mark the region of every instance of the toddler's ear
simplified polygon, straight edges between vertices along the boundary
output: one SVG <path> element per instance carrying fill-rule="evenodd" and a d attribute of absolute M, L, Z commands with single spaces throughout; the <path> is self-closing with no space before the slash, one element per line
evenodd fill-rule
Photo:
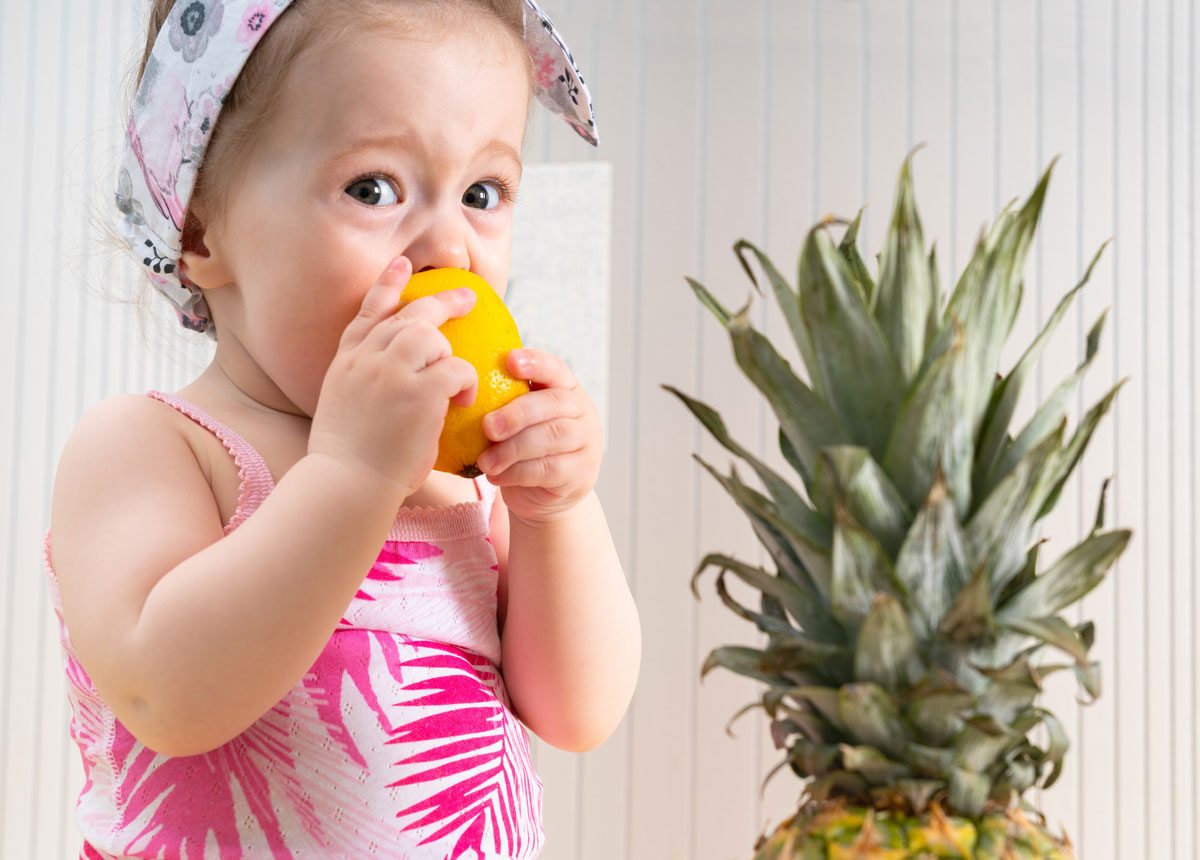
<path fill-rule="evenodd" d="M 209 235 L 208 230 L 197 213 L 189 209 L 186 216 L 182 236 L 182 252 L 180 262 L 180 276 L 195 285 L 207 289 L 214 289 L 232 281 L 232 277 L 221 255 L 210 249 L 206 241 Z"/>

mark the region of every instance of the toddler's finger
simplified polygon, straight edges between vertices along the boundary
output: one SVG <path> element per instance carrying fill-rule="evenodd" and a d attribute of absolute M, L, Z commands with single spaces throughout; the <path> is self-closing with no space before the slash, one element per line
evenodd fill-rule
<path fill-rule="evenodd" d="M 476 376 L 471 382 L 468 388 L 465 388 L 453 397 L 452 401 L 456 404 L 463 407 L 468 407 L 473 404 L 477 396 L 478 380 Z"/>
<path fill-rule="evenodd" d="M 560 357 L 541 349 L 523 348 L 509 351 L 506 362 L 509 371 L 518 378 L 523 379 L 544 387 L 569 389 L 575 386 L 577 381 L 566 362 Z"/>
<path fill-rule="evenodd" d="M 511 438 L 488 447 L 479 458 L 479 468 L 490 474 L 503 472 L 516 463 L 559 454 L 570 453 L 583 450 L 588 442 L 587 429 L 582 422 L 568 419 L 556 419 L 529 427 Z"/>
<path fill-rule="evenodd" d="M 486 437 L 492 441 L 502 441 L 529 427 L 556 419 L 576 419 L 584 416 L 585 402 L 570 391 L 556 388 L 545 388 L 527 393 L 518 397 L 501 407 L 488 413 L 483 420 L 483 429 Z"/>
<path fill-rule="evenodd" d="M 426 296 L 405 304 L 400 310 L 398 316 L 410 321 L 423 320 L 439 327 L 450 319 L 465 316 L 473 308 L 476 301 L 476 294 L 468 288 L 460 288 Z"/>
<path fill-rule="evenodd" d="M 352 345 L 361 342 L 376 324 L 394 313 L 399 303 L 400 296 L 412 272 L 412 264 L 405 256 L 399 256 L 392 261 L 364 296 L 360 309 L 343 334 L 343 345 Z"/>
<path fill-rule="evenodd" d="M 449 399 L 461 406 L 470 406 L 476 398 L 478 383 L 478 374 L 473 365 L 463 359 L 452 356 L 448 356 L 426 367 L 425 372 L 435 377 L 432 381 L 444 391 L 453 391 Z"/>

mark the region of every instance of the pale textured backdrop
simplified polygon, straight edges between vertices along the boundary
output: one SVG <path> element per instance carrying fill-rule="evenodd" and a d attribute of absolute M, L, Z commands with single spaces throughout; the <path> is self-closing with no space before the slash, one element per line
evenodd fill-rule
<path fill-rule="evenodd" d="M 695 304 L 681 276 L 698 276 L 728 305 L 744 301 L 749 287 L 728 249 L 741 236 L 760 242 L 790 271 L 805 229 L 829 211 L 848 216 L 867 200 L 866 248 L 877 252 L 897 169 L 910 145 L 925 142 L 914 167 L 919 201 L 946 275 L 961 266 L 981 225 L 1010 198 L 1027 193 L 1045 163 L 1060 154 L 1015 339 L 1026 342 L 1106 237 L 1117 238 L 1047 353 L 1034 395 L 1045 395 L 1082 358 L 1085 330 L 1106 306 L 1113 308 L 1100 353 L 1077 406 L 1090 405 L 1120 377 L 1131 377 L 1046 529 L 1050 558 L 1086 531 L 1103 478 L 1115 474 L 1109 521 L 1134 528 L 1136 537 L 1107 584 L 1084 602 L 1083 614 L 1095 620 L 1105 688 L 1099 704 L 1080 710 L 1069 688 L 1053 686 L 1047 705 L 1060 712 L 1075 741 L 1061 781 L 1042 800 L 1052 822 L 1067 827 L 1086 860 L 1194 860 L 1200 853 L 1197 778 L 1196 488 L 1195 215 L 1196 11 L 1183 0 L 546 0 L 595 94 L 602 147 L 593 154 L 560 125 L 537 118 L 528 143 L 528 162 L 606 161 L 613 170 L 608 452 L 600 490 L 642 614 L 646 648 L 638 694 L 619 732 L 604 746 L 582 756 L 535 748 L 546 786 L 547 860 L 732 860 L 746 857 L 758 830 L 788 813 L 798 786 L 782 773 L 760 798 L 757 787 L 777 758 L 760 717 L 748 716 L 725 736 L 728 716 L 757 693 L 753 684 L 718 672 L 699 685 L 697 671 L 709 647 L 755 639 L 706 587 L 700 604 L 686 590 L 695 560 L 711 549 L 759 557 L 743 518 L 687 456 L 692 449 L 721 464 L 726 459 L 659 385 L 668 381 L 718 406 L 741 439 L 770 449 L 768 415 L 735 371 L 723 333 Z M 80 775 L 67 743 L 57 649 L 39 570 L 38 546 L 57 449 L 79 410 L 107 393 L 180 385 L 188 356 L 168 332 L 154 349 L 141 349 L 135 317 L 107 302 L 79 300 L 78 277 L 97 288 L 122 274 L 108 258 L 83 253 L 89 222 L 76 200 L 115 144 L 114 83 L 128 58 L 140 4 L 124 0 L 3 0 L 0 9 L 0 250 L 8 268 L 0 326 L 0 442 L 8 491 L 0 499 L 0 522 L 7 524 L 0 597 L 0 847 L 3 858 L 66 858 L 78 840 L 68 814 Z M 784 334 L 773 313 L 765 325 Z"/>

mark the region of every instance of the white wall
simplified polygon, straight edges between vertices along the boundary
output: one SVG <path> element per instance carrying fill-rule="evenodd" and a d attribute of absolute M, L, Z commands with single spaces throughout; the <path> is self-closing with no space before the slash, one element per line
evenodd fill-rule
<path fill-rule="evenodd" d="M 528 161 L 608 160 L 613 170 L 608 454 L 600 489 L 642 614 L 645 653 L 639 691 L 622 727 L 606 745 L 578 757 L 537 745 L 537 762 L 546 782 L 547 859 L 744 858 L 766 821 L 776 824 L 796 800 L 799 785 L 781 773 L 760 799 L 757 786 L 777 758 L 761 717 L 746 716 L 729 739 L 722 730 L 735 709 L 757 696 L 754 685 L 719 672 L 698 683 L 699 664 L 712 645 L 754 642 L 750 628 L 722 607 L 709 587 L 698 604 L 686 589 L 695 561 L 711 549 L 759 557 L 742 517 L 687 455 L 726 461 L 659 384 L 669 381 L 720 408 L 737 436 L 770 451 L 768 415 L 735 370 L 722 332 L 693 302 L 682 275 L 698 276 L 725 302 L 741 304 L 749 287 L 728 248 L 742 235 L 761 243 L 790 271 L 806 228 L 827 212 L 849 215 L 869 201 L 865 246 L 877 252 L 900 159 L 915 142 L 917 196 L 947 276 L 963 264 L 977 231 L 1009 198 L 1029 192 L 1042 166 L 1060 154 L 1039 239 L 1028 266 L 1026 299 L 1004 370 L 1106 238 L 1117 238 L 1047 353 L 1034 395 L 1045 395 L 1082 357 L 1084 332 L 1106 306 L 1112 309 L 1100 356 L 1077 405 L 1086 408 L 1121 377 L 1131 377 L 1046 528 L 1048 558 L 1070 546 L 1088 527 L 1103 477 L 1114 475 L 1109 521 L 1135 529 L 1135 538 L 1107 583 L 1084 602 L 1080 616 L 1095 619 L 1105 690 L 1096 706 L 1077 708 L 1070 688 L 1053 685 L 1047 702 L 1074 736 L 1065 774 L 1042 801 L 1052 823 L 1066 826 L 1085 860 L 1190 860 L 1198 855 L 1198 759 L 1195 420 L 1196 11 L 1187 0 L 603 0 L 547 0 L 594 93 L 602 148 L 592 154 L 567 131 L 538 118 L 528 146 Z M 129 0 L 3 0 L 0 11 L 0 250 L 8 268 L 0 326 L 0 444 L 9 491 L 0 496 L 0 522 L 6 524 L 0 597 L 0 851 L 3 857 L 68 857 L 78 839 L 67 816 L 80 774 L 67 743 L 57 648 L 37 559 L 53 466 L 66 431 L 84 406 L 109 393 L 181 385 L 189 355 L 176 345 L 142 350 L 132 318 L 120 306 L 80 296 L 79 278 L 93 287 L 128 277 L 121 263 L 80 253 L 90 233 L 76 191 L 98 176 L 116 143 L 115 86 L 133 40 L 137 11 Z M 784 329 L 773 313 L 760 318 L 774 335 Z"/>

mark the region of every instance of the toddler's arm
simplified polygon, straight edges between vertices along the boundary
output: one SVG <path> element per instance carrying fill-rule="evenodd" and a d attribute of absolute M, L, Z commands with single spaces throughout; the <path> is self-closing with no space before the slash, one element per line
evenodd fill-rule
<path fill-rule="evenodd" d="M 533 390 L 488 415 L 484 423 L 485 434 L 496 443 L 479 460 L 489 479 L 503 488 L 491 537 L 501 564 L 502 667 L 509 694 L 522 721 L 543 740 L 561 749 L 579 752 L 596 747 L 612 734 L 628 707 L 637 680 L 641 649 L 640 621 L 600 504 L 592 488 L 599 474 L 603 435 L 594 405 L 561 358 L 539 350 L 513 350 L 507 359 L 512 373 L 533 382 Z"/>
<path fill-rule="evenodd" d="M 316 660 L 376 557 L 400 504 L 429 473 L 448 399 L 474 396 L 474 370 L 451 355 L 436 326 L 447 318 L 467 312 L 474 298 L 451 292 L 420 299 L 393 315 L 404 280 L 380 281 L 364 299 L 363 311 L 350 326 L 322 387 L 307 453 L 286 473 L 253 516 L 225 538 L 211 490 L 174 412 L 148 397 L 128 396 L 105 401 L 85 416 L 64 449 L 52 503 L 52 551 L 67 625 L 81 662 L 111 710 L 138 739 L 155 751 L 178 756 L 209 751 L 235 737 L 279 701 Z"/>
<path fill-rule="evenodd" d="M 641 652 L 641 634 L 637 610 L 628 586 L 598 498 L 592 492 L 574 508 L 549 523 L 533 523 L 514 518 L 510 521 L 506 567 L 506 605 L 501 669 L 516 712 L 536 735 L 559 749 L 581 753 L 600 745 L 612 735 L 628 708 L 638 677 Z"/>

